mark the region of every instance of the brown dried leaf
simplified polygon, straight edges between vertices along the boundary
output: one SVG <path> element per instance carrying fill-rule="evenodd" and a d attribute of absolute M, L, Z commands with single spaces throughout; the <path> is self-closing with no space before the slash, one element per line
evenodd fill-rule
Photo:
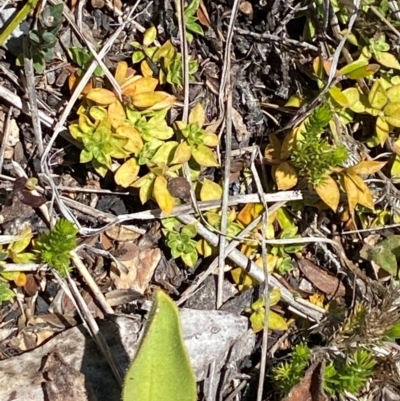
<path fill-rule="evenodd" d="M 322 292 L 327 295 L 333 295 L 335 294 L 339 297 L 343 297 L 345 294 L 345 288 L 339 279 L 329 274 L 324 270 L 320 267 L 309 260 L 305 259 L 298 260 L 298 265 L 300 270 L 304 275 L 316 288 Z"/>
<path fill-rule="evenodd" d="M 328 401 L 328 398 L 324 392 L 322 387 L 323 383 L 323 367 L 322 363 L 318 362 L 310 366 L 307 370 L 304 377 L 299 384 L 293 387 L 288 396 L 281 401 Z"/>

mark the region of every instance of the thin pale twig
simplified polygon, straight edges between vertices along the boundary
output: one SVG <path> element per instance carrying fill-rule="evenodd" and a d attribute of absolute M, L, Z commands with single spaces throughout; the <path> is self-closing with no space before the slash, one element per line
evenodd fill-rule
<path fill-rule="evenodd" d="M 3 124 L 3 134 L 2 141 L 0 149 L 0 174 L 1 172 L 3 167 L 5 151 L 7 146 L 11 130 L 11 118 L 13 110 L 13 106 L 10 106 L 6 116 L 6 118 Z"/>

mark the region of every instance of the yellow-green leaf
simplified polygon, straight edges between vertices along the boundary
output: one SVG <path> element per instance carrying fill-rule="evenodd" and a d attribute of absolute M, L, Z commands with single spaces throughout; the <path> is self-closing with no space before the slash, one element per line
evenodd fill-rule
<path fill-rule="evenodd" d="M 184 342 L 178 309 L 173 301 L 162 290 L 156 290 L 154 297 L 150 317 L 146 325 L 144 336 L 124 381 L 122 401 L 197 401 L 196 380 Z"/>
<path fill-rule="evenodd" d="M 203 239 L 201 239 L 197 242 L 196 247 L 197 252 L 205 258 L 206 258 L 212 255 L 213 251 L 213 247 L 205 240 Z"/>
<path fill-rule="evenodd" d="M 374 82 L 374 83 L 368 96 L 368 100 L 372 108 L 380 110 L 386 105 L 388 101 L 388 97 L 386 93 L 386 91 L 381 84 L 379 80 L 378 80 Z"/>
<path fill-rule="evenodd" d="M 160 164 L 164 163 L 166 165 L 170 164 L 173 159 L 178 146 L 178 142 L 174 141 L 168 141 L 163 144 L 157 151 L 153 157 L 152 156 L 151 162 L 155 164 Z"/>
<path fill-rule="evenodd" d="M 204 132 L 201 137 L 205 146 L 212 147 L 218 146 L 220 141 L 217 135 L 213 133 L 208 133 Z"/>
<path fill-rule="evenodd" d="M 329 90 L 329 93 L 336 102 L 341 106 L 346 108 L 350 106 L 350 105 L 346 96 L 336 85 Z"/>
<path fill-rule="evenodd" d="M 221 186 L 211 180 L 205 179 L 202 186 L 200 193 L 200 200 L 205 201 L 218 200 L 222 198 L 223 191 Z"/>
<path fill-rule="evenodd" d="M 280 315 L 273 311 L 270 311 L 269 316 L 268 328 L 271 330 L 275 330 L 284 331 L 288 330 L 288 327 L 287 323 L 284 318 Z"/>
<path fill-rule="evenodd" d="M 15 253 L 19 253 L 26 249 L 30 243 L 33 236 L 32 231 L 33 230 L 29 227 L 25 229 L 18 235 L 20 235 L 20 239 L 10 244 L 7 249 Z"/>
<path fill-rule="evenodd" d="M 280 155 L 280 159 L 282 160 L 286 160 L 291 154 L 293 150 L 296 145 L 296 143 L 298 128 L 296 128 L 292 130 L 287 134 L 286 134 L 281 147 Z"/>
<path fill-rule="evenodd" d="M 375 54 L 375 59 L 382 65 L 386 67 L 400 70 L 400 64 L 397 59 L 394 55 L 388 52 L 384 52 L 376 51 Z"/>
<path fill-rule="evenodd" d="M 298 95 L 292 95 L 285 104 L 284 107 L 292 107 L 299 108 L 304 103 L 304 99 L 303 99 Z"/>
<path fill-rule="evenodd" d="M 132 184 L 136 179 L 139 173 L 140 167 L 135 158 L 130 158 L 132 159 L 127 160 L 124 164 L 120 166 L 114 176 L 115 182 L 122 187 L 126 188 Z"/>
<path fill-rule="evenodd" d="M 400 84 L 396 84 L 387 89 L 387 96 L 391 103 L 392 102 L 400 102 Z"/>
<path fill-rule="evenodd" d="M 384 109 L 385 118 L 386 122 L 393 126 L 397 128 L 400 128 L 400 102 L 392 102 L 388 104 L 387 104 Z"/>
<path fill-rule="evenodd" d="M 201 103 L 199 102 L 194 106 L 189 115 L 189 120 L 188 118 L 189 123 L 197 123 L 199 127 L 199 128 L 203 127 L 206 118 L 205 111 Z"/>
<path fill-rule="evenodd" d="M 175 200 L 167 189 L 168 183 L 165 177 L 159 176 L 155 179 L 153 191 L 153 196 L 161 209 L 167 216 L 170 215 L 174 207 Z"/>
<path fill-rule="evenodd" d="M 390 130 L 390 126 L 386 121 L 386 120 L 378 116 L 375 124 L 376 134 L 378 138 L 381 145 L 383 146 L 387 139 L 389 135 Z"/>
<path fill-rule="evenodd" d="M 155 40 L 157 36 L 157 30 L 155 26 L 152 26 L 145 31 L 143 38 L 143 44 L 144 46 L 148 46 L 152 44 Z"/>
<path fill-rule="evenodd" d="M 92 90 L 86 95 L 87 99 L 91 100 L 100 105 L 106 106 L 116 102 L 117 98 L 115 94 L 111 91 L 103 88 L 96 88 Z"/>
<path fill-rule="evenodd" d="M 200 145 L 192 147 L 192 155 L 196 162 L 200 165 L 206 167 L 215 167 L 219 166 L 219 165 L 213 152 L 210 148 L 204 145 Z"/>
<path fill-rule="evenodd" d="M 350 109 L 356 112 L 360 113 L 365 111 L 365 108 L 360 101 L 360 93 L 358 89 L 354 87 L 352 87 L 346 89 L 342 91 L 342 94 L 347 98 L 348 104 Z"/>
<path fill-rule="evenodd" d="M 340 199 L 340 193 L 339 188 L 335 180 L 330 176 L 325 176 L 323 182 L 314 187 L 315 190 L 319 196 L 332 210 L 336 212 Z"/>
<path fill-rule="evenodd" d="M 296 171 L 294 167 L 287 162 L 283 162 L 276 168 L 275 173 L 275 180 L 279 190 L 287 190 L 293 188 L 297 184 L 298 180 L 298 176 Z"/>
<path fill-rule="evenodd" d="M 171 162 L 171 164 L 182 164 L 190 160 L 191 154 L 191 149 L 187 142 L 183 140 L 177 147 L 173 158 Z"/>

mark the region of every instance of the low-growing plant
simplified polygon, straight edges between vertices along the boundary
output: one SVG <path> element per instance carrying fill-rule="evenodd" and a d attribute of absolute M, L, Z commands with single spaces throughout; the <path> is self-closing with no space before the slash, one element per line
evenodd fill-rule
<path fill-rule="evenodd" d="M 39 235 L 35 242 L 34 250 L 37 253 L 40 260 L 58 271 L 60 275 L 64 276 L 71 271 L 71 267 L 70 263 L 71 257 L 71 252 L 77 247 L 77 239 L 78 229 L 69 221 L 63 218 L 62 218 L 57 221 L 52 229 L 46 233 L 43 233 Z"/>
<path fill-rule="evenodd" d="M 72 59 L 79 67 L 76 72 L 76 76 L 80 77 L 84 74 L 94 59 L 92 54 L 87 50 L 81 47 L 70 47 L 69 52 L 70 56 Z M 94 76 L 99 77 L 103 77 L 104 73 L 101 67 L 97 66 L 93 74 Z"/>
<path fill-rule="evenodd" d="M 61 27 L 63 22 L 63 4 L 60 3 L 50 7 L 46 7 L 39 17 L 37 29 L 30 30 L 29 33 L 29 49 L 28 49 L 33 61 L 33 66 L 38 73 L 41 73 L 45 70 L 46 62 L 51 61 L 54 57 L 53 51 L 57 41 L 57 34 Z M 18 57 L 18 65 L 23 65 L 24 56 L 22 55 Z"/>
<path fill-rule="evenodd" d="M 167 245 L 171 250 L 171 254 L 174 259 L 181 258 L 186 265 L 190 267 L 194 267 L 198 259 L 198 253 L 196 249 L 197 241 L 194 239 L 197 235 L 197 228 L 193 224 L 182 226 L 178 219 L 173 218 L 162 219 L 163 228 L 163 232 L 165 236 Z"/>
<path fill-rule="evenodd" d="M 374 367 L 376 364 L 376 360 L 372 352 L 364 349 L 356 349 L 358 350 L 345 352 L 345 356 L 340 358 L 336 358 L 325 367 L 324 378 L 324 390 L 330 395 L 343 395 L 348 392 L 356 396 L 366 384 L 368 379 L 372 376 Z"/>
<path fill-rule="evenodd" d="M 196 15 L 198 9 L 200 5 L 200 0 L 193 0 L 185 7 L 184 14 L 184 20 L 187 32 L 186 33 L 188 41 L 191 42 L 193 41 L 193 37 L 192 33 L 202 35 L 204 34 L 202 27 L 197 23 L 198 19 Z"/>

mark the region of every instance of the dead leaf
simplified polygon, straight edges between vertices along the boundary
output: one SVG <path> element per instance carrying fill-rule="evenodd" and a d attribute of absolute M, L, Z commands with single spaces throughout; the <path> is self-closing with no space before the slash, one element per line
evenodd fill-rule
<path fill-rule="evenodd" d="M 342 298 L 345 294 L 345 288 L 339 279 L 334 276 L 329 274 L 324 270 L 320 267 L 307 259 L 298 259 L 298 265 L 300 270 L 304 275 L 316 288 L 322 292 L 327 295 L 335 295 Z"/>
<path fill-rule="evenodd" d="M 319 362 L 315 363 L 308 368 L 303 378 L 300 383 L 293 387 L 288 396 L 281 401 L 328 401 L 328 398 L 324 392 L 322 387 L 323 383 L 323 364 Z"/>
<path fill-rule="evenodd" d="M 123 226 L 117 225 L 105 231 L 105 234 L 110 238 L 116 241 L 123 242 L 132 241 L 137 239 L 140 235 L 140 234 L 129 229 Z"/>
<path fill-rule="evenodd" d="M 209 28 L 210 26 L 210 18 L 209 16 L 206 8 L 203 1 L 201 1 L 200 4 L 199 8 L 197 10 L 196 14 L 198 19 L 201 24 Z"/>
<path fill-rule="evenodd" d="M 243 118 L 240 114 L 236 109 L 232 108 L 232 121 L 236 132 L 236 136 L 237 140 L 239 143 L 245 141 L 249 138 L 250 134 L 245 123 L 244 124 Z"/>
<path fill-rule="evenodd" d="M 126 243 L 122 249 L 123 254 L 117 258 L 127 269 L 127 273 L 120 271 L 114 262 L 112 265 L 111 277 L 114 281 L 116 289 L 131 289 L 141 294 L 145 292 L 152 276 L 161 258 L 161 252 L 159 248 L 142 250 L 141 248 L 132 243 Z"/>

